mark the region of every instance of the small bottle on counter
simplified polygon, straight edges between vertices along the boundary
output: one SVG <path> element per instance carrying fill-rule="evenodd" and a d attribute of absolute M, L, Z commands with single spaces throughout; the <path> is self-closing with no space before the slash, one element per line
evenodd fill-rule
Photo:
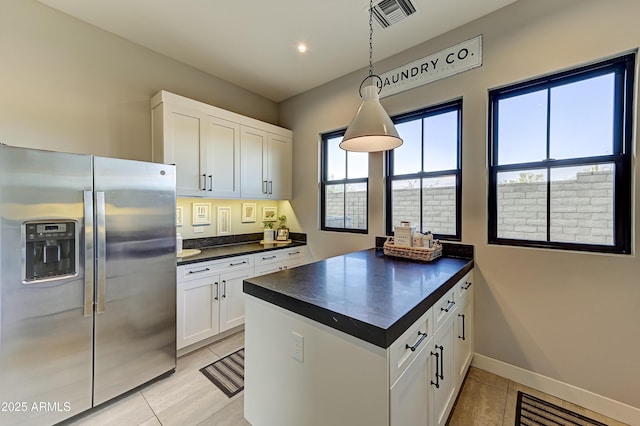
<path fill-rule="evenodd" d="M 425 247 L 429 248 L 433 248 L 433 236 L 431 232 L 429 231 L 426 233 L 425 233 L 422 239 L 422 246 Z"/>
<path fill-rule="evenodd" d="M 423 234 L 416 230 L 413 234 L 413 247 L 422 247 L 423 245 Z"/>

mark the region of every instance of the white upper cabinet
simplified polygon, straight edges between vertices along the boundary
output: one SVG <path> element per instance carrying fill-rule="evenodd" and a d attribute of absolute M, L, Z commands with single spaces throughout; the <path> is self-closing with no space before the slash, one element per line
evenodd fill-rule
<path fill-rule="evenodd" d="M 247 126 L 241 126 L 241 192 L 243 198 L 260 199 L 290 199 L 292 195 L 292 135 L 278 134 Z"/>
<path fill-rule="evenodd" d="M 178 196 L 195 197 L 259 199 L 290 199 L 292 183 L 292 131 L 164 91 L 160 91 L 151 99 L 152 119 L 152 136 L 153 162 L 176 164 L 176 183 Z"/>
<path fill-rule="evenodd" d="M 201 164 L 205 164 L 206 176 L 206 191 L 210 192 L 212 196 L 226 198 L 240 198 L 240 128 L 239 124 L 212 116 L 207 116 L 205 124 L 207 128 L 205 135 L 204 153 L 201 157 Z"/>
<path fill-rule="evenodd" d="M 277 199 L 291 199 L 292 195 L 292 137 L 268 133 L 267 172 L 269 186 L 268 189 L 268 198 Z"/>

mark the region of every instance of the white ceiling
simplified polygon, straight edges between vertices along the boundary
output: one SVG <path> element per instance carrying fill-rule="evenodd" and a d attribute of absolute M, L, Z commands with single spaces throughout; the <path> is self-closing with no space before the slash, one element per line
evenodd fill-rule
<path fill-rule="evenodd" d="M 145 0 L 38 0 L 43 3 L 86 22 L 277 102 L 281 101 L 349 73 L 368 66 L 369 45 L 368 0 Z M 412 0 L 418 12 L 384 30 L 374 22 L 374 62 L 384 59 L 512 3 L 517 0 Z M 308 44 L 308 52 L 301 56 L 295 48 L 302 42 Z"/>

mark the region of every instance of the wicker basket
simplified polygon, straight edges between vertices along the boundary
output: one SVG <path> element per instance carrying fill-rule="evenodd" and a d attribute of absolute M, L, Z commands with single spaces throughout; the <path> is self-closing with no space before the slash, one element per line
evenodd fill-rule
<path fill-rule="evenodd" d="M 433 261 L 442 255 L 442 245 L 439 243 L 434 243 L 433 248 L 419 247 L 407 247 L 395 246 L 392 238 L 388 238 L 383 245 L 383 251 L 386 256 L 404 258 L 427 262 Z"/>

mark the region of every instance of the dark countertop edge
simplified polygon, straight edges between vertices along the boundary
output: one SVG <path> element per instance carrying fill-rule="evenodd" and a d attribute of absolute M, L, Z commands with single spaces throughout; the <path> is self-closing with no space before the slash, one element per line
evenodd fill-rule
<path fill-rule="evenodd" d="M 308 243 L 301 241 L 293 241 L 287 244 L 279 244 L 267 247 L 267 246 L 259 248 L 249 248 L 249 247 L 259 243 L 259 241 L 254 241 L 250 242 L 225 245 L 225 246 L 205 247 L 199 248 L 202 250 L 202 254 L 187 258 L 178 258 L 177 265 L 179 266 L 204 262 L 246 255 L 271 251 L 276 250 L 285 249 L 293 247 L 306 246 Z M 208 249 L 214 249 L 217 251 L 224 251 L 225 247 L 230 248 L 230 252 L 208 256 L 205 251 Z M 244 251 L 236 251 L 239 247 L 244 245 L 248 248 Z"/>
<path fill-rule="evenodd" d="M 397 339 L 465 275 L 474 268 L 474 260 L 469 258 L 467 263 L 455 274 L 428 296 L 407 312 L 386 330 L 373 325 L 327 309 L 265 288 L 251 283 L 245 280 L 243 284 L 243 291 L 247 294 L 335 329 L 384 349 L 388 348 Z M 350 327 L 343 325 L 350 323 Z"/>
<path fill-rule="evenodd" d="M 385 348 L 383 339 L 378 338 L 386 332 L 378 327 L 361 321 L 306 302 L 281 293 L 269 290 L 251 283 L 245 280 L 243 283 L 243 292 L 256 298 L 272 304 L 294 313 L 355 337 L 373 344 L 380 347 Z M 351 326 L 356 328 L 362 331 L 358 335 L 354 335 Z M 343 327 L 347 323 L 352 325 L 349 327 Z"/>

